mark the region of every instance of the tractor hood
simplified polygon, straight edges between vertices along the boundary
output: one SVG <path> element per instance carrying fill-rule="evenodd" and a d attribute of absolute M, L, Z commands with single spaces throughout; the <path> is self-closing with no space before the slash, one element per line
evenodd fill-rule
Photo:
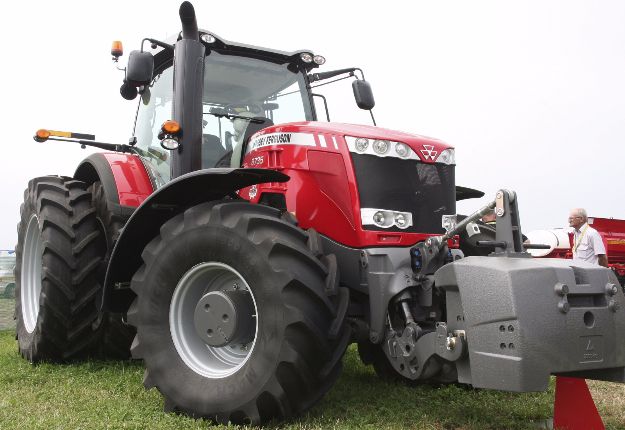
<path fill-rule="evenodd" d="M 372 139 L 386 140 L 405 143 L 413 149 L 419 156 L 423 162 L 433 162 L 434 154 L 440 154 L 443 150 L 448 149 L 453 147 L 440 140 L 436 139 L 389 129 L 365 125 L 360 125 L 340 123 L 316 122 L 296 122 L 276 125 L 265 128 L 252 136 L 252 139 L 266 134 L 281 133 L 306 133 L 327 135 L 361 137 Z"/>

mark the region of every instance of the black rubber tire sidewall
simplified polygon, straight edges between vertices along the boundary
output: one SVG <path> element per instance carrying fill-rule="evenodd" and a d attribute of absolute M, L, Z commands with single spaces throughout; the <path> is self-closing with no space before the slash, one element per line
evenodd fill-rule
<path fill-rule="evenodd" d="M 145 263 L 132 278 L 131 286 L 137 297 L 128 311 L 128 321 L 138 329 L 132 348 L 133 357 L 144 359 L 146 366 L 144 382 L 146 388 L 157 387 L 165 399 L 165 411 L 177 410 L 192 416 L 207 417 L 221 423 L 229 422 L 259 424 L 277 418 L 284 419 L 306 411 L 322 398 L 338 378 L 342 368 L 341 358 L 350 340 L 350 333 L 343 314 L 328 296 L 328 283 L 337 278 L 336 265 L 327 265 L 313 253 L 314 231 L 310 235 L 283 218 L 279 210 L 245 202 L 225 200 L 200 204 L 166 222 L 161 228 L 160 234 L 145 247 L 142 257 Z M 256 342 L 247 359 L 234 373 L 222 378 L 204 377 L 187 366 L 177 352 L 172 339 L 169 323 L 170 304 L 178 281 L 195 265 L 208 262 L 216 262 L 229 266 L 243 278 L 253 294 L 259 315 Z M 349 295 L 340 294 L 344 301 Z"/>
<path fill-rule="evenodd" d="M 149 301 L 139 299 L 139 313 L 150 318 L 143 319 L 138 331 L 142 344 L 151 344 L 159 350 L 144 350 L 146 366 L 152 375 L 174 368 L 179 370 L 175 373 L 168 373 L 170 377 L 158 387 L 164 394 L 175 397 L 181 407 L 188 403 L 184 401 L 185 394 L 191 394 L 188 402 L 199 397 L 204 399 L 202 403 L 215 405 L 217 409 L 230 409 L 233 404 L 241 403 L 240 392 L 248 392 L 250 401 L 259 395 L 258 389 L 264 386 L 272 372 L 264 366 L 275 363 L 281 347 L 280 319 L 284 316 L 282 306 L 269 293 L 279 275 L 260 270 L 264 265 L 263 256 L 241 238 L 225 230 L 210 226 L 186 233 L 179 243 L 175 243 L 165 249 L 153 266 L 153 270 L 147 274 L 145 282 L 158 293 Z M 217 383 L 194 372 L 182 360 L 176 350 L 171 337 L 169 322 L 169 307 L 177 282 L 192 266 L 208 261 L 220 262 L 236 269 L 248 284 L 256 301 L 259 317 L 258 333 L 271 334 L 257 340 L 250 357 L 241 369 L 234 374 L 222 379 Z M 256 357 L 265 357 L 267 361 L 261 361 Z"/>

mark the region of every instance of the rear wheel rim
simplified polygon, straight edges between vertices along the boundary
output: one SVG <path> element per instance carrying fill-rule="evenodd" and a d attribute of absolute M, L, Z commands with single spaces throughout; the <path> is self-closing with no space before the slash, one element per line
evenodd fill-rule
<path fill-rule="evenodd" d="M 29 220 L 24 241 L 24 246 L 21 269 L 21 291 L 20 295 L 21 303 L 21 308 L 24 325 L 28 333 L 32 333 L 36 327 L 39 311 L 40 297 L 42 286 L 42 262 L 43 244 L 39 227 L 38 217 L 33 214 Z"/>
<path fill-rule="evenodd" d="M 234 269 L 230 266 L 219 262 L 206 262 L 195 266 L 185 273 L 178 283 L 172 296 L 169 315 L 170 332 L 173 342 L 178 354 L 188 367 L 198 374 L 208 378 L 222 378 L 234 374 L 247 362 L 255 347 L 258 329 L 258 312 L 255 298 L 245 279 Z M 252 298 L 255 321 L 253 340 L 244 345 L 240 344 L 231 344 L 221 347 L 208 346 L 197 334 L 194 319 L 194 311 L 199 300 L 207 293 L 215 291 L 237 290 L 246 290 Z"/>

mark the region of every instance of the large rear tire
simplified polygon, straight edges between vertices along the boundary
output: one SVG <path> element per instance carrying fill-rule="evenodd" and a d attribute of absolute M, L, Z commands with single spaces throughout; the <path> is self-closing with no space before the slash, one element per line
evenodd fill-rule
<path fill-rule="evenodd" d="M 99 345 L 99 356 L 104 359 L 125 359 L 130 358 L 130 347 L 136 333 L 134 328 L 124 322 L 123 315 L 118 313 L 104 312 L 101 316 L 99 331 L 101 338 Z M 113 248 L 126 221 L 121 215 L 116 213 L 109 205 L 104 189 L 100 181 L 96 181 L 89 188 L 92 198 L 92 205 L 95 210 L 98 221 L 106 242 L 105 252 L 102 256 L 101 264 L 98 273 L 99 283 L 103 285 L 107 267 Z"/>
<path fill-rule="evenodd" d="M 21 220 L 18 226 L 18 243 L 16 247 L 16 300 L 17 338 L 21 355 L 32 362 L 73 360 L 93 354 L 98 339 L 94 332 L 94 324 L 98 319 L 97 299 L 101 287 L 97 278 L 98 269 L 105 244 L 98 228 L 95 212 L 91 206 L 91 196 L 87 191 L 85 183 L 65 177 L 49 176 L 30 180 L 21 209 Z"/>
<path fill-rule="evenodd" d="M 344 318 L 348 297 L 347 289 L 339 289 L 334 256 L 316 257 L 320 253 L 318 235 L 308 234 L 283 218 L 277 209 L 236 201 L 202 203 L 163 224 L 159 235 L 147 245 L 142 255 L 144 263 L 132 279 L 131 287 L 138 296 L 128 311 L 128 321 L 138 328 L 132 348 L 133 357 L 144 359 L 146 368 L 144 382 L 145 388 L 157 387 L 163 396 L 166 410 L 175 410 L 196 417 L 206 417 L 218 422 L 259 424 L 275 419 L 284 419 L 304 412 L 320 400 L 336 381 L 342 368 L 342 357 L 351 337 Z M 219 307 L 219 322 L 208 318 Z M 227 300 L 236 304 L 228 309 Z"/>

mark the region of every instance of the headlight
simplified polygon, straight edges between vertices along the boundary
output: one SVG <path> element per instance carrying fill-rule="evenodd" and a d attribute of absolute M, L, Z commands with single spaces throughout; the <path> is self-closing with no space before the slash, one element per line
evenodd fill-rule
<path fill-rule="evenodd" d="M 454 164 L 455 164 L 455 153 L 454 149 L 450 148 L 443 150 L 437 158 L 436 161 L 437 163 L 441 163 L 449 165 Z"/>
<path fill-rule="evenodd" d="M 405 144 L 401 143 L 396 143 L 395 146 L 395 151 L 401 158 L 405 158 L 408 157 L 410 150 Z"/>
<path fill-rule="evenodd" d="M 355 141 L 355 147 L 358 152 L 365 152 L 368 147 L 369 143 L 369 140 L 365 138 L 357 138 Z"/>
<path fill-rule="evenodd" d="M 161 145 L 164 149 L 169 150 L 177 150 L 180 145 L 176 137 L 166 137 L 161 141 Z"/>
<path fill-rule="evenodd" d="M 389 145 L 388 141 L 382 140 L 375 140 L 372 146 L 374 151 L 378 154 L 384 154 L 388 153 Z"/>
<path fill-rule="evenodd" d="M 379 157 L 388 157 L 397 158 L 405 160 L 410 160 L 421 161 L 416 152 L 406 143 L 391 141 L 383 139 L 374 139 L 363 137 L 359 137 L 345 136 L 345 140 L 347 144 L 349 151 L 353 153 L 371 155 Z"/>
<path fill-rule="evenodd" d="M 408 212 L 402 212 L 389 210 L 369 208 L 361 208 L 361 215 L 362 225 L 374 225 L 383 228 L 389 228 L 394 226 L 401 229 L 405 229 L 412 226 L 412 214 Z"/>
<path fill-rule="evenodd" d="M 324 57 L 320 55 L 315 55 L 313 58 L 314 62 L 318 65 L 323 65 L 326 61 L 325 57 Z"/>
<path fill-rule="evenodd" d="M 394 218 L 394 222 L 397 227 L 401 229 L 407 228 L 408 227 L 407 222 L 407 218 L 405 214 L 403 213 L 396 213 Z"/>
<path fill-rule="evenodd" d="M 377 226 L 382 227 L 386 227 L 385 222 L 387 219 L 383 211 L 378 211 L 374 213 L 373 217 L 373 221 Z"/>
<path fill-rule="evenodd" d="M 301 60 L 306 63 L 310 63 L 313 62 L 313 56 L 309 53 L 301 53 L 300 56 Z"/>
<path fill-rule="evenodd" d="M 211 44 L 215 42 L 216 40 L 216 39 L 213 35 L 209 34 L 202 34 L 201 36 L 201 40 L 208 44 Z"/>

